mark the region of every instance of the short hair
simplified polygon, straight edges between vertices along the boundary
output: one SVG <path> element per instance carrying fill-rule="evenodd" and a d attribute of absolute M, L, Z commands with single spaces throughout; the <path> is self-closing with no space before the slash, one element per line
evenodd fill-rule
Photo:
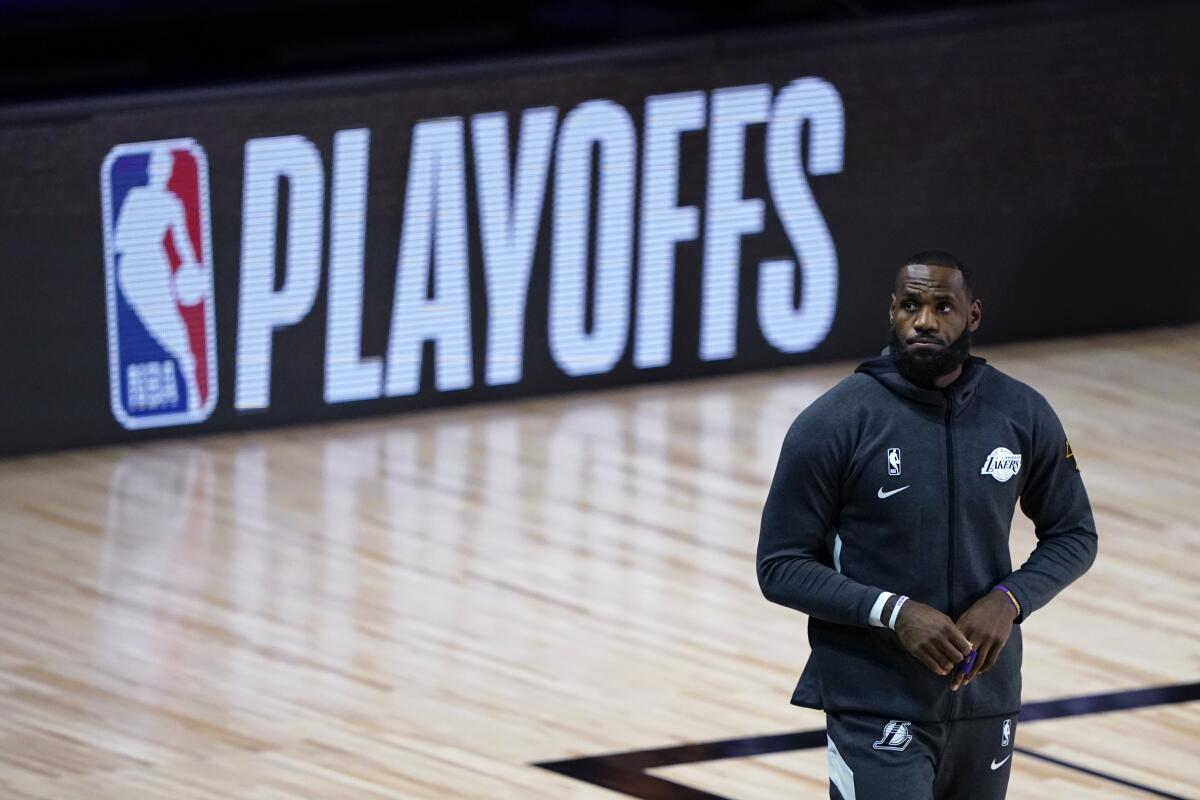
<path fill-rule="evenodd" d="M 974 298 L 974 293 L 972 285 L 972 270 L 965 264 L 949 252 L 941 250 L 927 250 L 915 254 L 906 259 L 899 269 L 912 265 L 938 266 L 957 270 L 961 273 L 963 285 L 969 297 Z"/>

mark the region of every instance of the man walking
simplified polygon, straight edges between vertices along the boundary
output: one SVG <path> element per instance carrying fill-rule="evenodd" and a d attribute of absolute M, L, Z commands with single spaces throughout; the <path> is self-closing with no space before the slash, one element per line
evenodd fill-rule
<path fill-rule="evenodd" d="M 972 292 L 969 270 L 949 253 L 929 250 L 907 259 L 897 276 L 890 307 L 891 341 L 885 354 L 864 364 L 802 412 L 788 431 L 763 514 L 757 557 L 758 581 L 767 599 L 808 614 L 812 653 L 792 697 L 793 704 L 826 710 L 830 769 L 830 796 L 836 800 L 1001 799 L 1006 794 L 1020 703 L 1021 623 L 1092 565 L 1098 542 L 1090 506 L 1071 448 L 1055 413 L 1039 393 L 969 354 L 971 335 L 981 324 L 982 305 Z M 1007 540 L 1016 503 L 1035 523 L 1038 542 L 1025 564 L 1013 571 Z"/>

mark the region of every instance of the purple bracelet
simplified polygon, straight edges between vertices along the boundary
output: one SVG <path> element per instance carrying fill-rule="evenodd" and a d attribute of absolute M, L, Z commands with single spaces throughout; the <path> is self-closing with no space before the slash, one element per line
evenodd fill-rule
<path fill-rule="evenodd" d="M 1017 611 L 1017 615 L 1021 617 L 1022 611 L 1021 606 L 1010 589 L 1002 584 L 997 584 L 993 589 L 993 591 L 1000 591 L 1004 592 Z"/>

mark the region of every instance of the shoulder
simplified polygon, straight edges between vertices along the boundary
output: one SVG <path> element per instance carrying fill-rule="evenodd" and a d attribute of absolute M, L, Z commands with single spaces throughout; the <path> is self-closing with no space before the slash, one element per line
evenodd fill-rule
<path fill-rule="evenodd" d="M 805 416 L 821 418 L 830 421 L 853 417 L 864 403 L 866 398 L 877 389 L 885 391 L 873 378 L 862 373 L 854 373 L 844 378 L 815 400 L 800 413 L 799 419 Z"/>
<path fill-rule="evenodd" d="M 989 363 L 984 366 L 986 372 L 979 389 L 981 399 L 1012 414 L 1027 416 L 1036 419 L 1056 416 L 1048 400 L 1032 386 L 1009 375 Z"/>
<path fill-rule="evenodd" d="M 841 380 L 822 397 L 831 399 L 835 402 L 844 403 L 849 400 L 856 400 L 860 403 L 864 393 L 876 389 L 886 391 L 875 379 L 864 373 L 854 372 Z"/>
<path fill-rule="evenodd" d="M 868 398 L 876 391 L 886 391 L 872 378 L 862 373 L 853 373 L 840 381 L 801 410 L 790 426 L 786 439 L 797 445 L 802 439 L 811 442 L 815 437 L 827 443 L 850 435 L 857 430 Z"/>

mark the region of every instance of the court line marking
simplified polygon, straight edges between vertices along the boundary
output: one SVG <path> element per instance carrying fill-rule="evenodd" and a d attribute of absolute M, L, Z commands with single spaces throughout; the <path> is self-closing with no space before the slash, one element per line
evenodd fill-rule
<path fill-rule="evenodd" d="M 1187 798 L 1133 782 L 1116 776 L 1020 747 L 1014 747 L 1015 751 L 1053 764 L 1106 780 L 1150 794 L 1170 800 L 1189 800 Z"/>
<path fill-rule="evenodd" d="M 826 746 L 826 731 L 821 729 L 790 733 L 738 738 L 537 763 L 531 765 L 642 800 L 732 800 L 648 774 L 647 770 L 662 767 L 768 754 Z M 1200 700 L 1200 682 L 1173 685 L 1040 701 L 1024 705 L 1020 713 L 1021 723 L 1152 707 Z M 1014 748 L 1025 754 L 1170 800 L 1187 800 L 1166 792 L 1021 748 Z"/>

